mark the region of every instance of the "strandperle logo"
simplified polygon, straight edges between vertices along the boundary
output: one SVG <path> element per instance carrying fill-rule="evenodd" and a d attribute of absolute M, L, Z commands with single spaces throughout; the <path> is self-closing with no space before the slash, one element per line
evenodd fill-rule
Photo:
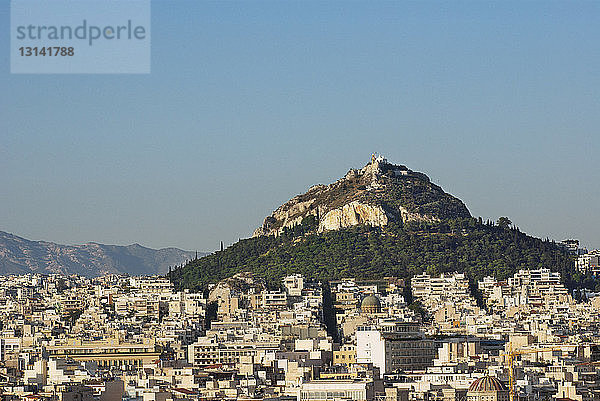
<path fill-rule="evenodd" d="M 130 18 L 124 25 L 108 25 L 104 26 L 90 25 L 85 18 L 80 25 L 74 27 L 69 25 L 57 26 L 34 25 L 32 24 L 16 26 L 16 39 L 21 40 L 49 40 L 53 41 L 62 40 L 71 40 L 75 39 L 87 41 L 88 45 L 92 46 L 94 42 L 101 39 L 108 40 L 142 40 L 146 39 L 146 28 L 142 25 L 134 25 Z"/>
<path fill-rule="evenodd" d="M 45 73 L 59 74 L 82 73 L 99 73 L 103 74 L 124 73 L 133 74 L 150 73 L 151 49 L 151 25 L 150 0 L 11 0 L 10 52 L 11 72 L 32 74 Z"/>

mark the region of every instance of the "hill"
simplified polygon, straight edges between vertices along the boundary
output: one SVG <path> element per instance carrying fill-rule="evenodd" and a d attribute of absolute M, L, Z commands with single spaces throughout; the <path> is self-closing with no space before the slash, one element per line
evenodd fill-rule
<path fill-rule="evenodd" d="M 425 174 L 413 171 L 402 165 L 391 164 L 384 157 L 372 155 L 370 162 L 360 170 L 352 169 L 341 179 L 329 185 L 314 185 L 306 193 L 297 196 L 282 205 L 264 220 L 263 224 L 255 231 L 253 236 L 276 235 L 282 233 L 284 229 L 293 227 L 309 216 L 315 216 L 318 222 L 317 232 L 332 230 L 363 224 L 374 226 L 384 226 L 391 222 L 437 222 L 453 218 L 465 218 L 471 216 L 463 202 L 442 190 L 439 186 L 433 184 Z"/>
<path fill-rule="evenodd" d="M 423 272 L 434 274 L 453 271 L 465 272 L 473 282 L 489 274 L 504 280 L 520 269 L 545 267 L 562 273 L 563 279 L 569 287 L 594 284 L 589 277 L 583 277 L 574 271 L 572 255 L 552 242 L 528 236 L 515 227 L 504 224 L 499 225 L 473 218 L 462 201 L 446 193 L 423 174 L 392 164 L 381 158 L 373 158 L 362 170 L 352 170 L 343 178 L 327 186 L 319 185 L 285 203 L 265 219 L 252 238 L 241 240 L 224 250 L 191 262 L 172 272 L 172 279 L 180 287 L 205 288 L 209 284 L 243 271 L 251 271 L 266 279 L 272 285 L 277 285 L 281 277 L 295 273 L 322 280 L 338 279 L 343 277 L 374 278 L 393 276 L 408 278 Z"/>
<path fill-rule="evenodd" d="M 165 274 L 170 266 L 181 264 L 193 258 L 195 254 L 189 251 L 184 251 L 176 248 L 152 249 L 136 244 L 126 246 L 108 245 L 93 243 L 89 243 L 81 245 L 64 245 L 43 241 L 33 241 L 5 232 L 0 231 L 0 275 L 34 273 L 47 274 L 51 273 L 70 274 L 78 274 L 86 276 L 96 276 L 110 273 L 135 275 L 158 274 Z"/>

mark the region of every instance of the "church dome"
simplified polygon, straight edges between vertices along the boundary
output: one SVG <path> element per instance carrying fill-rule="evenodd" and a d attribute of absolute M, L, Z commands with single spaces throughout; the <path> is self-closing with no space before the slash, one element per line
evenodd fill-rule
<path fill-rule="evenodd" d="M 473 382 L 469 388 L 468 392 L 487 392 L 506 391 L 507 389 L 505 385 L 498 379 L 494 377 L 490 376 L 486 376 L 477 379 Z"/>
<path fill-rule="evenodd" d="M 381 304 L 378 298 L 377 297 L 373 295 L 369 295 L 363 299 L 361 305 L 361 309 L 363 312 L 370 313 L 376 313 L 380 312 L 381 308 Z"/>

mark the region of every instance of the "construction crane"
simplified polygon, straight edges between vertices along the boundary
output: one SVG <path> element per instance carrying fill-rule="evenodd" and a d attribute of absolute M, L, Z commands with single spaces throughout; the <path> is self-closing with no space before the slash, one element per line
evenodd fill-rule
<path fill-rule="evenodd" d="M 515 401 L 516 395 L 516 384 L 514 362 L 515 358 L 520 355 L 529 354 L 536 354 L 541 352 L 556 351 L 562 351 L 562 347 L 552 347 L 532 349 L 522 349 L 512 350 L 512 344 L 511 349 L 507 355 L 508 359 L 509 375 L 509 401 Z"/>

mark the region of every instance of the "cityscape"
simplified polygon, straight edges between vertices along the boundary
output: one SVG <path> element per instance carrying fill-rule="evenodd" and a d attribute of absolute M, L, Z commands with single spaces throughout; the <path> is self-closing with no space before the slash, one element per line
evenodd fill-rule
<path fill-rule="evenodd" d="M 436 277 L 421 273 L 408 282 L 398 278 L 362 279 L 346 278 L 325 283 L 310 280 L 298 274 L 283 277 L 277 289 L 268 289 L 264 281 L 251 273 L 239 273 L 209 287 L 207 293 L 176 289 L 168 277 L 110 275 L 95 277 L 32 274 L 2 277 L 0 283 L 2 326 L 0 345 L 1 399 L 74 400 L 419 400 L 596 400 L 600 391 L 598 372 L 600 368 L 600 295 L 587 291 L 577 302 L 561 281 L 560 273 L 539 269 L 521 270 L 503 282 L 488 276 L 477 283 L 477 299 L 469 288 L 469 281 L 463 273 L 446 273 Z M 575 255 L 577 269 L 597 271 L 599 251 L 586 252 L 569 241 L 562 244 Z M 409 292 L 422 308 L 410 308 L 405 297 Z"/>
<path fill-rule="evenodd" d="M 0 77 L 0 401 L 600 401 L 600 132 L 600 0 L 430 0 L 426 1 L 378 0 L 0 0 L 2 23 Z"/>

